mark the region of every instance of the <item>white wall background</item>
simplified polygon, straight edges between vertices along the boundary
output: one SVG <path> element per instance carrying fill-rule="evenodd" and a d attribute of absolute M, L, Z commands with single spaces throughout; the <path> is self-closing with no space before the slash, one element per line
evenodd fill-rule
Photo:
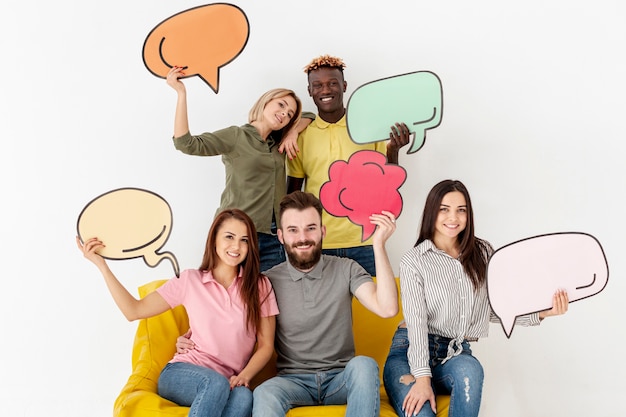
<path fill-rule="evenodd" d="M 394 268 L 414 242 L 425 195 L 442 178 L 461 178 L 472 192 L 479 235 L 498 247 L 525 237 L 560 231 L 581 231 L 594 235 L 602 244 L 609 262 L 610 282 L 600 295 L 572 304 L 566 317 L 546 321 L 537 329 L 516 328 L 510 340 L 493 324 L 490 337 L 473 345 L 486 370 L 482 416 L 532 417 L 547 416 L 619 416 L 625 367 L 620 355 L 626 339 L 623 323 L 626 261 L 624 257 L 624 115 L 626 108 L 626 7 L 621 0 L 444 1 L 317 1 L 243 0 L 236 2 L 247 14 L 252 31 L 246 48 L 235 61 L 223 68 L 218 96 L 197 78 L 188 80 L 191 131 L 199 132 L 245 122 L 250 105 L 264 91 L 281 85 L 298 91 L 308 110 L 313 110 L 302 68 L 313 57 L 327 52 L 345 58 L 349 95 L 364 82 L 417 70 L 431 70 L 441 78 L 445 95 L 442 126 L 429 132 L 425 146 L 416 154 L 399 157 L 409 176 L 401 190 L 405 203 L 398 230 L 389 243 Z M 132 186 L 149 189 L 168 199 L 174 214 L 173 233 L 164 248 L 175 253 L 183 269 L 199 265 L 204 240 L 223 185 L 223 167 L 219 158 L 192 158 L 175 151 L 171 142 L 175 92 L 147 71 L 141 59 L 142 42 L 153 27 L 168 16 L 205 3 L 190 1 L 4 1 L 0 6 L 0 52 L 2 56 L 0 179 L 4 196 L 0 205 L 3 279 L 0 313 L 1 407 L 3 416 L 111 416 L 113 402 L 130 373 L 130 354 L 136 324 L 126 322 L 113 303 L 95 268 L 81 257 L 74 244 L 76 219 L 85 204 L 97 195 L 116 188 Z M 151 270 L 140 260 L 112 262 L 112 267 L 129 288 L 173 275 L 169 262 Z"/>

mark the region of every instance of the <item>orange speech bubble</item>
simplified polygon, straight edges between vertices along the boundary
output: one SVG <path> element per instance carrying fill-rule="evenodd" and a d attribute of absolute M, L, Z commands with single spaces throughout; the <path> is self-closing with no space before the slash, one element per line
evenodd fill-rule
<path fill-rule="evenodd" d="M 186 10 L 170 17 L 159 24 L 148 34 L 143 47 L 143 61 L 148 70 L 157 77 L 166 78 L 168 72 L 174 66 L 186 67 L 185 72 L 185 78 L 197 75 L 211 87 L 216 94 L 219 89 L 219 69 L 233 60 L 241 53 L 247 43 L 249 35 L 249 25 L 246 15 L 239 7 L 224 3 L 215 3 Z"/>

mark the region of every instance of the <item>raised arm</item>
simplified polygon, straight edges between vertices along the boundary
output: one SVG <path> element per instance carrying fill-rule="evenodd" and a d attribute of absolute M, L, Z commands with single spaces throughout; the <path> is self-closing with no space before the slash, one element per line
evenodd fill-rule
<path fill-rule="evenodd" d="M 168 73 L 166 80 L 168 85 L 172 87 L 177 93 L 177 101 L 175 113 L 174 128 L 174 137 L 177 138 L 182 136 L 189 132 L 188 114 L 187 105 L 186 90 L 185 85 L 181 82 L 179 78 L 185 75 L 181 67 L 173 67 Z"/>
<path fill-rule="evenodd" d="M 115 302 L 120 310 L 129 321 L 150 317 L 162 313 L 170 308 L 169 304 L 156 291 L 149 294 L 145 297 L 141 299 L 137 299 L 128 292 L 111 271 L 103 257 L 98 254 L 97 250 L 103 248 L 104 244 L 96 238 L 87 239 L 82 245 L 80 238 L 76 236 L 76 241 L 78 248 L 83 254 L 85 258 L 94 263 L 101 273 L 110 292 Z"/>
<path fill-rule="evenodd" d="M 355 291 L 355 295 L 362 304 L 371 311 L 380 316 L 386 318 L 395 316 L 399 312 L 398 299 L 398 292 L 395 278 L 386 249 L 386 242 L 396 229 L 395 217 L 391 212 L 383 211 L 382 214 L 375 214 L 370 217 L 370 222 L 377 226 L 376 230 L 373 236 L 373 246 L 376 268 L 376 274 L 377 282 L 363 284 Z"/>
<path fill-rule="evenodd" d="M 515 319 L 515 326 L 535 326 L 540 324 L 542 320 L 548 317 L 556 316 L 565 314 L 568 311 L 569 301 L 568 295 L 566 290 L 558 289 L 553 296 L 553 305 L 551 309 L 547 309 L 542 311 L 518 316 Z M 494 311 L 490 309 L 490 322 L 495 323 L 501 323 L 500 317 L 498 317 Z"/>

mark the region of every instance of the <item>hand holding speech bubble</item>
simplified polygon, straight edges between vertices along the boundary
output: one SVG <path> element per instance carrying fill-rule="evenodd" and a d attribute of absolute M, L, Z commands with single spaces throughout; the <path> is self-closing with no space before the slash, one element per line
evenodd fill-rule
<path fill-rule="evenodd" d="M 570 303 L 595 295 L 604 289 L 608 281 L 608 264 L 601 245 L 593 236 L 584 233 L 572 232 L 541 235 L 514 242 L 495 251 L 488 262 L 487 277 L 488 295 L 493 311 L 500 319 L 505 334 L 510 338 L 517 316 L 541 311 L 552 308 L 552 298 L 557 289 L 563 289 L 567 291 Z"/>
<path fill-rule="evenodd" d="M 389 139 L 390 127 L 397 122 L 404 122 L 414 134 L 414 140 L 407 153 L 410 154 L 416 152 L 423 146 L 426 136 L 426 131 L 437 127 L 441 123 L 443 106 L 443 94 L 441 82 L 437 75 L 429 71 L 419 71 L 374 81 L 363 85 L 356 89 L 348 101 L 346 112 L 346 121 L 349 135 L 354 142 L 359 144 L 370 143 Z"/>
<path fill-rule="evenodd" d="M 186 67 L 184 78 L 197 75 L 211 87 L 216 94 L 219 89 L 219 69 L 233 60 L 241 53 L 247 43 L 249 34 L 249 25 L 246 15 L 239 7 L 225 3 L 216 3 L 197 7 L 183 11 L 165 20 L 155 27 L 148 35 L 143 46 L 143 61 L 148 70 L 158 77 L 166 78 L 168 71 L 174 66 Z"/>
<path fill-rule="evenodd" d="M 106 259 L 121 260 L 142 257 L 148 266 L 155 267 L 164 259 L 169 259 L 173 266 L 175 274 L 179 277 L 179 267 L 176 257 L 170 252 L 157 253 L 159 249 L 164 245 L 170 234 L 172 226 L 172 214 L 169 204 L 160 196 L 152 192 L 136 188 L 121 188 L 100 195 L 87 204 L 80 214 L 77 223 L 78 235 L 82 242 L 95 236 L 106 246 L 97 252 Z"/>
<path fill-rule="evenodd" d="M 348 217 L 351 222 L 363 228 L 362 241 L 366 240 L 374 233 L 376 226 L 370 223 L 369 216 L 384 211 L 392 212 L 397 218 L 402 210 L 402 198 L 398 190 L 404 182 L 407 175 L 405 169 L 395 164 L 387 164 L 385 155 L 375 151 L 364 150 L 356 152 L 350 156 L 348 161 L 336 161 L 329 167 L 329 181 L 323 184 L 320 190 L 320 200 L 325 210 L 330 214 L 337 217 Z"/>

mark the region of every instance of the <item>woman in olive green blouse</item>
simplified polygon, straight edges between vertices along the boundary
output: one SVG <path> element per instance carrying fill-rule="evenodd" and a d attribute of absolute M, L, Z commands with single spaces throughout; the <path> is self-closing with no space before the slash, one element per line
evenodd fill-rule
<path fill-rule="evenodd" d="M 247 213 L 254 221 L 258 234 L 261 259 L 261 272 L 285 260 L 284 251 L 275 234 L 279 202 L 286 192 L 285 154 L 277 151 L 283 136 L 298 124 L 302 108 L 301 101 L 292 90 L 280 88 L 271 90 L 262 95 L 250 110 L 247 123 L 241 126 L 233 126 L 197 135 L 191 135 L 189 131 L 186 89 L 180 78 L 185 76 L 182 67 L 172 67 L 167 76 L 167 82 L 177 93 L 177 101 L 174 126 L 174 144 L 177 149 L 189 155 L 208 156 L 222 155 L 222 161 L 225 167 L 225 186 L 221 196 L 221 202 L 215 213 L 228 208 L 237 208 Z"/>

